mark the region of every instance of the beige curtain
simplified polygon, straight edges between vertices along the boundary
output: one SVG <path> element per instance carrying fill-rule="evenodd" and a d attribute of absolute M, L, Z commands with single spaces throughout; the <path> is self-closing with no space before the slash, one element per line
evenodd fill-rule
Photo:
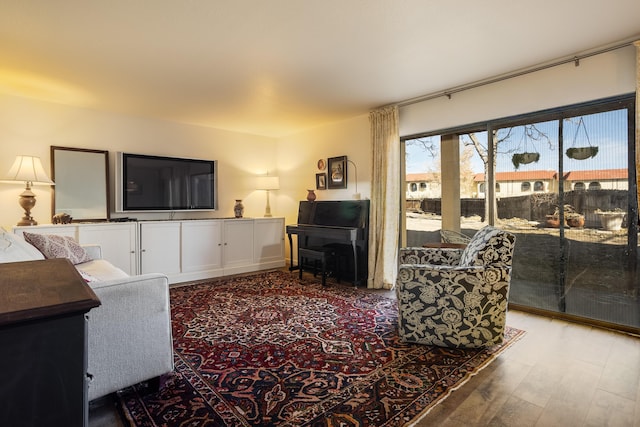
<path fill-rule="evenodd" d="M 373 158 L 372 163 L 372 171 L 369 244 L 369 264 L 368 288 L 381 289 L 390 289 L 394 286 L 397 273 L 397 262 L 399 226 L 400 196 L 400 149 L 398 123 L 398 106 L 393 106 L 370 112 L 371 137 Z"/>

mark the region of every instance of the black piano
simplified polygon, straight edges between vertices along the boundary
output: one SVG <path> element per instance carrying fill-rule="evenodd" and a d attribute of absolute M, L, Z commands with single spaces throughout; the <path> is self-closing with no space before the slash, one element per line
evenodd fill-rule
<path fill-rule="evenodd" d="M 346 201 L 300 201 L 297 224 L 285 226 L 291 249 L 291 270 L 299 269 L 301 265 L 294 265 L 292 236 L 297 235 L 297 247 L 321 247 L 326 246 L 334 248 L 348 262 L 342 262 L 338 264 L 341 271 L 333 272 L 339 277 L 352 280 L 355 286 L 367 280 L 368 270 L 369 201 L 369 200 L 350 200 Z"/>

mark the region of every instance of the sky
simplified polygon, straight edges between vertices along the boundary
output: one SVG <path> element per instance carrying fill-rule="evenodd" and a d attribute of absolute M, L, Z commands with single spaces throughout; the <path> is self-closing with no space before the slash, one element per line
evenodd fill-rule
<path fill-rule="evenodd" d="M 564 149 L 580 146 L 598 146 L 598 153 L 595 157 L 584 160 L 576 160 L 563 156 L 563 167 L 564 171 L 628 168 L 627 147 L 627 110 L 616 110 L 607 112 L 582 116 L 584 125 L 580 124 L 579 117 L 564 120 Z M 500 145 L 496 168 L 497 172 L 515 171 L 511 159 L 513 152 L 540 152 L 540 161 L 518 167 L 518 171 L 537 170 L 558 170 L 558 120 L 535 124 L 536 128 L 548 136 L 550 140 L 534 140 L 524 137 L 522 125 L 513 129 L 511 137 Z M 421 173 L 440 170 L 433 164 L 440 159 L 434 158 L 418 146 L 407 143 L 406 150 L 407 157 L 406 166 L 406 173 Z M 471 167 L 476 174 L 484 172 L 483 164 L 475 149 Z M 487 134 L 484 132 L 476 134 L 486 147 Z M 435 136 L 430 139 L 439 145 L 440 136 Z"/>

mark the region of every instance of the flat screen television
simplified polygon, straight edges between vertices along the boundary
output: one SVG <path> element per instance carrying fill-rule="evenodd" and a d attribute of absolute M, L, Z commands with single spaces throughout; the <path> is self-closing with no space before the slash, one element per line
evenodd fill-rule
<path fill-rule="evenodd" d="M 217 162 L 213 160 L 207 160 L 135 154 L 118 152 L 116 166 L 116 211 L 121 212 L 133 212 L 213 210 L 217 209 Z"/>

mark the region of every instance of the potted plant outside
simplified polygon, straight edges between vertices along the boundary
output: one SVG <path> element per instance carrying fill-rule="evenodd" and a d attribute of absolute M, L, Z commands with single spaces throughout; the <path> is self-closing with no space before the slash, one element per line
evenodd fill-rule
<path fill-rule="evenodd" d="M 577 212 L 573 206 L 566 204 L 564 206 L 564 225 L 574 228 L 580 228 L 584 227 L 585 221 L 584 215 Z M 560 218 L 559 209 L 557 206 L 554 213 L 546 216 L 546 226 L 553 228 L 559 228 L 560 224 Z"/>
<path fill-rule="evenodd" d="M 615 208 L 615 209 L 607 211 L 603 211 L 599 209 L 593 212 L 599 217 L 601 222 L 602 228 L 609 231 L 616 231 L 621 229 L 623 220 L 625 219 L 626 212 L 619 208 Z"/>
<path fill-rule="evenodd" d="M 584 227 L 585 221 L 584 215 L 574 212 L 573 213 L 569 213 L 565 214 L 565 219 L 568 226 L 574 228 L 580 228 Z"/>

